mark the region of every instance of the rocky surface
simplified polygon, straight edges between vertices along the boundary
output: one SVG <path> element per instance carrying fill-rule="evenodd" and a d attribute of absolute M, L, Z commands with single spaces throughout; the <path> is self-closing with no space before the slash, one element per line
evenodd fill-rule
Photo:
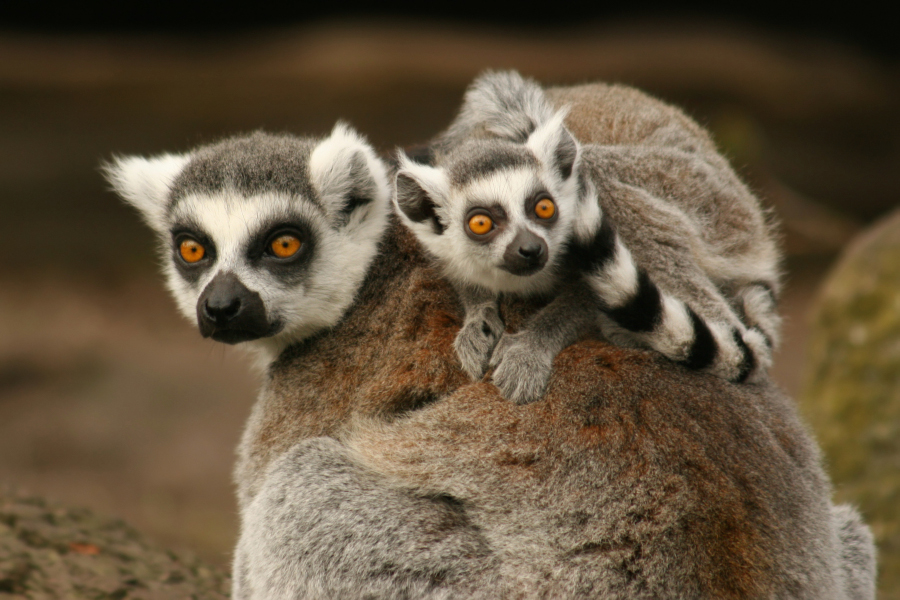
<path fill-rule="evenodd" d="M 825 283 L 812 314 L 807 381 L 801 402 L 823 448 L 836 489 L 837 501 L 856 503 L 872 528 L 879 548 L 880 599 L 900 598 L 900 210 L 873 226 L 850 246 Z"/>
<path fill-rule="evenodd" d="M 227 575 L 187 554 L 178 554 L 155 547 L 121 520 L 99 515 L 87 510 L 54 505 L 42 499 L 0 491 L 0 599 L 43 600 L 47 599 L 92 600 L 220 599 L 228 597 L 229 581 Z"/>

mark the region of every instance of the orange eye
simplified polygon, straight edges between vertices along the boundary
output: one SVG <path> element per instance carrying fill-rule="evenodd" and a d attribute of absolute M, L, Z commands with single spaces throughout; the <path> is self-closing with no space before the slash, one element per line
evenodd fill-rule
<path fill-rule="evenodd" d="M 180 244 L 179 250 L 181 256 L 186 263 L 195 263 L 201 260 L 205 256 L 206 252 L 204 246 L 192 239 L 185 239 Z"/>
<path fill-rule="evenodd" d="M 536 216 L 542 219 L 550 219 L 555 215 L 556 211 L 554 202 L 549 198 L 543 198 L 536 204 L 534 209 Z"/>
<path fill-rule="evenodd" d="M 289 258 L 293 256 L 298 252 L 302 245 L 300 239 L 292 235 L 281 235 L 272 241 L 270 247 L 272 252 L 276 257 L 283 258 Z"/>
<path fill-rule="evenodd" d="M 471 231 L 477 235 L 484 235 L 490 232 L 493 228 L 493 222 L 491 218 L 484 214 L 476 214 L 471 217 L 468 222 L 468 226 Z"/>

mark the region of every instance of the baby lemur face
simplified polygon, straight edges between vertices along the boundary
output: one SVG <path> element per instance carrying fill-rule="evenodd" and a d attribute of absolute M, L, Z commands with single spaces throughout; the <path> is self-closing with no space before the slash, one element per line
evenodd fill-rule
<path fill-rule="evenodd" d="M 462 219 L 464 232 L 476 245 L 471 252 L 480 254 L 484 262 L 513 275 L 525 277 L 538 273 L 547 263 L 549 251 L 547 238 L 553 233 L 552 229 L 559 219 L 559 212 L 552 195 L 527 172 L 497 172 L 495 177 L 479 181 L 477 186 L 471 186 L 466 191 L 463 205 L 465 214 Z M 493 192 L 499 188 L 503 188 L 499 195 Z"/>
<path fill-rule="evenodd" d="M 385 168 L 365 141 L 346 126 L 340 125 L 324 140 L 260 134 L 234 138 L 181 155 L 167 155 L 150 159 L 138 157 L 119 158 L 106 168 L 108 177 L 120 194 L 139 209 L 159 237 L 169 287 L 181 311 L 196 324 L 204 337 L 231 344 L 253 341 L 270 359 L 288 344 L 335 324 L 355 297 L 385 227 L 389 189 Z"/>
<path fill-rule="evenodd" d="M 420 165 L 401 155 L 401 168 L 397 176 L 395 201 L 404 220 L 427 249 L 436 257 L 449 278 L 461 283 L 474 284 L 496 292 L 541 293 L 553 287 L 561 258 L 579 208 L 576 167 L 578 147 L 571 135 L 561 126 L 561 115 L 546 126 L 538 129 L 523 143 L 501 139 L 471 139 L 443 157 L 437 167 Z"/>

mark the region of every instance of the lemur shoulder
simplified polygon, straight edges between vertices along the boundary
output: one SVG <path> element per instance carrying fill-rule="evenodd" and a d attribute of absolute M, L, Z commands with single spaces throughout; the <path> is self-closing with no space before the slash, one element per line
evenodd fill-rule
<path fill-rule="evenodd" d="M 470 382 L 455 358 L 454 341 L 462 320 L 454 293 L 407 230 L 389 217 L 386 170 L 362 138 L 344 126 L 322 139 L 258 134 L 239 136 L 183 154 L 117 159 L 106 173 L 120 194 L 140 210 L 159 237 L 170 289 L 183 313 L 213 340 L 257 347 L 268 360 L 267 377 L 242 437 L 236 474 L 242 527 L 234 562 L 234 599 L 582 597 L 873 598 L 874 550 L 868 530 L 851 507 L 834 507 L 816 448 L 797 417 L 794 405 L 767 381 L 740 386 L 688 372 L 652 355 L 588 339 L 561 351 L 543 402 L 519 405 L 505 401 L 493 385 Z M 514 332 L 540 308 L 540 300 L 507 296 L 500 301 L 506 325 Z"/>
<path fill-rule="evenodd" d="M 433 165 L 418 164 L 402 155 L 394 200 L 402 217 L 457 288 L 466 310 L 466 321 L 455 344 L 464 369 L 476 380 L 494 366 L 493 380 L 508 398 L 524 403 L 541 397 L 554 356 L 562 349 L 598 327 L 606 338 L 624 345 L 649 347 L 693 369 L 703 369 L 738 383 L 765 373 L 778 337 L 779 318 L 775 310 L 779 256 L 770 225 L 756 199 L 717 152 L 708 135 L 681 112 L 630 88 L 600 84 L 545 90 L 515 73 L 488 73 L 472 83 L 457 119 L 434 145 Z M 495 305 L 497 294 L 541 295 L 553 299 L 518 335 L 506 335 Z"/>

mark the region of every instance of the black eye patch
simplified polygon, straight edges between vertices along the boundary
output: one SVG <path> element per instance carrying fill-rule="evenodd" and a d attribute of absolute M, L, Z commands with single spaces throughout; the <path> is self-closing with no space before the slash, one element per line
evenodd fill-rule
<path fill-rule="evenodd" d="M 549 228 L 558 221 L 559 211 L 558 206 L 554 197 L 550 195 L 547 191 L 540 189 L 527 196 L 524 203 L 525 212 L 528 218 L 542 226 Z M 547 211 L 537 211 L 538 203 L 543 201 L 549 201 L 552 205 L 552 209 L 547 216 L 542 216 L 542 213 L 547 213 Z"/>
<path fill-rule="evenodd" d="M 217 254 L 216 248 L 210 237 L 197 226 L 192 223 L 177 223 L 170 231 L 169 253 L 176 268 L 183 279 L 192 284 L 196 284 L 205 272 L 216 262 Z"/>
<path fill-rule="evenodd" d="M 263 226 L 250 240 L 246 248 L 246 255 L 249 263 L 252 267 L 266 270 L 288 286 L 302 282 L 308 274 L 308 267 L 315 253 L 318 240 L 314 229 L 304 219 L 274 219 Z M 299 241 L 299 247 L 291 253 L 293 241 Z"/>

